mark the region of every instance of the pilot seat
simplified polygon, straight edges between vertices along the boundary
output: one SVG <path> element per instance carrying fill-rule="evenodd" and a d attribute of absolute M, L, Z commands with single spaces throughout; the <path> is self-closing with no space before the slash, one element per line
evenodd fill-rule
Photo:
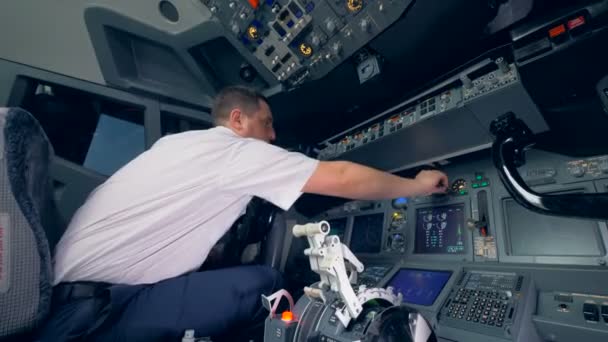
<path fill-rule="evenodd" d="M 49 165 L 54 152 L 43 130 L 35 118 L 27 112 L 18 108 L 0 108 L 0 194 L 3 198 L 0 202 L 0 340 L 23 341 L 32 340 L 36 330 L 44 321 L 50 310 L 52 290 L 52 280 L 51 251 L 58 240 L 63 227 L 54 202 L 52 181 L 49 175 Z"/>

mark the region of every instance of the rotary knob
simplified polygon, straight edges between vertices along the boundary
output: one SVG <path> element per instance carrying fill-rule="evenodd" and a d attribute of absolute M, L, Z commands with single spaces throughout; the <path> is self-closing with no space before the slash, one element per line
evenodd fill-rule
<path fill-rule="evenodd" d="M 602 171 L 604 173 L 608 173 L 608 159 L 601 159 L 598 166 L 601 172 Z"/>
<path fill-rule="evenodd" d="M 449 94 L 447 93 L 443 93 L 440 98 L 441 98 L 441 102 L 445 103 L 446 104 L 450 102 L 451 98 Z"/>
<path fill-rule="evenodd" d="M 359 25 L 362 31 L 365 32 L 369 32 L 370 28 L 370 23 L 368 19 L 362 19 Z"/>
<path fill-rule="evenodd" d="M 326 27 L 329 33 L 333 33 L 336 29 L 336 25 L 334 21 L 332 20 L 328 20 L 326 24 Z"/>
<path fill-rule="evenodd" d="M 578 178 L 584 176 L 585 172 L 584 168 L 580 166 L 574 166 L 569 170 L 571 175 Z"/>
<path fill-rule="evenodd" d="M 236 5 L 237 4 L 233 1 L 229 3 L 229 8 L 234 9 L 235 9 Z"/>
<path fill-rule="evenodd" d="M 509 72 L 510 70 L 509 64 L 507 62 L 503 57 L 498 57 L 495 62 L 499 68 L 502 73 L 505 74 Z"/>
<path fill-rule="evenodd" d="M 317 47 L 319 46 L 321 41 L 319 36 L 315 35 L 316 36 L 313 36 L 311 41 L 313 45 Z"/>
<path fill-rule="evenodd" d="M 339 42 L 334 42 L 336 43 L 332 44 L 331 49 L 334 56 L 338 56 L 341 54 L 342 50 L 342 44 Z"/>
<path fill-rule="evenodd" d="M 212 6 L 211 8 L 210 6 L 210 11 L 215 14 L 218 12 L 218 8 L 216 6 Z"/>
<path fill-rule="evenodd" d="M 391 249 L 396 250 L 398 250 L 405 246 L 405 239 L 403 235 L 401 234 L 393 234 L 389 239 L 389 244 Z"/>
<path fill-rule="evenodd" d="M 231 27 L 232 32 L 236 35 L 238 35 L 240 31 L 240 30 L 239 26 L 235 23 L 233 23 Z"/>
<path fill-rule="evenodd" d="M 470 89 L 473 87 L 473 83 L 471 79 L 466 75 L 461 75 L 460 78 L 465 88 L 466 89 Z"/>

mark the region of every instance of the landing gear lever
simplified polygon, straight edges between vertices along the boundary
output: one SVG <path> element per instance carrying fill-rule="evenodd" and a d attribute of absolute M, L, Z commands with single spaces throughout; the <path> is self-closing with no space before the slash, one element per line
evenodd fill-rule
<path fill-rule="evenodd" d="M 513 113 L 507 113 L 494 120 L 490 126 L 491 133 L 496 137 L 492 147 L 492 156 L 494 165 L 497 169 L 502 182 L 509 193 L 518 203 L 526 208 L 539 213 L 560 216 L 604 220 L 608 219 L 608 194 L 573 194 L 551 195 L 540 194 L 534 191 L 527 185 L 519 174 L 517 168 L 525 164 L 525 151 L 535 145 L 535 140 L 531 131 L 521 119 L 516 118 Z"/>

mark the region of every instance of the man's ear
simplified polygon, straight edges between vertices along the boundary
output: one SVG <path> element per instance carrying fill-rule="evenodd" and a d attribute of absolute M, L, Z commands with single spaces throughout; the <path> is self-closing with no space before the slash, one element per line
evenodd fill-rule
<path fill-rule="evenodd" d="M 229 118 L 229 122 L 232 127 L 238 130 L 244 129 L 243 128 L 243 114 L 240 109 L 236 108 L 230 112 Z"/>

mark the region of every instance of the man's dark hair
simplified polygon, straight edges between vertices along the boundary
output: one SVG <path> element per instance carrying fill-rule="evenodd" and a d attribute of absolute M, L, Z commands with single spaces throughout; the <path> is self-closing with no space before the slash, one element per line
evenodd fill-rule
<path fill-rule="evenodd" d="M 268 102 L 266 98 L 259 92 L 251 88 L 243 86 L 230 86 L 221 90 L 215 97 L 211 113 L 216 124 L 220 124 L 229 120 L 230 112 L 235 108 L 239 108 L 246 115 L 256 112 L 260 109 L 260 101 Z"/>

